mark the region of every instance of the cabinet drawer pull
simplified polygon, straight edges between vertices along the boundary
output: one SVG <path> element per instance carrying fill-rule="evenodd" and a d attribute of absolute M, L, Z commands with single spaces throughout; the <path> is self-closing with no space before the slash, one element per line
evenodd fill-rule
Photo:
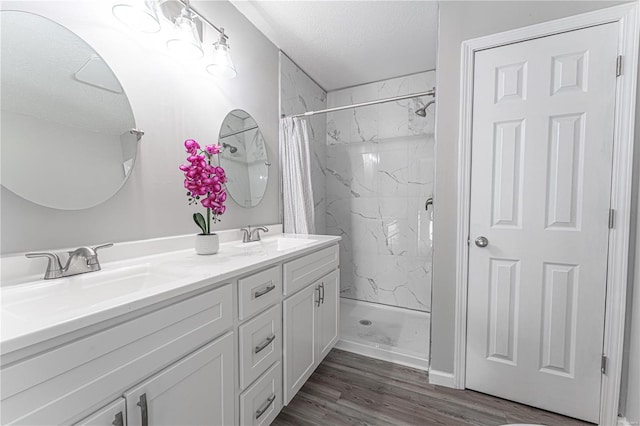
<path fill-rule="evenodd" d="M 139 401 L 137 404 L 141 409 L 141 426 L 148 426 L 148 417 L 147 398 L 146 393 L 145 393 L 140 396 Z"/>
<path fill-rule="evenodd" d="M 319 284 L 316 288 L 316 289 L 318 293 L 318 297 L 316 301 L 317 307 L 319 307 L 321 303 L 321 298 L 320 293 L 321 295 L 321 292 Z"/>
<path fill-rule="evenodd" d="M 264 290 L 258 291 L 254 293 L 254 298 L 258 298 L 268 293 L 276 288 L 276 285 L 274 284 L 270 284 L 272 285 L 267 286 Z"/>
<path fill-rule="evenodd" d="M 321 290 L 321 294 L 320 299 L 322 304 L 324 304 L 325 294 L 325 290 L 323 281 L 320 286 Z"/>
<path fill-rule="evenodd" d="M 124 426 L 123 415 L 124 414 L 120 411 L 115 415 L 114 420 L 112 423 L 113 426 Z"/>
<path fill-rule="evenodd" d="M 264 414 L 274 401 L 276 397 L 276 394 L 272 394 L 265 402 L 262 407 L 257 410 L 256 411 L 256 417 L 254 418 L 258 419 Z"/>
<path fill-rule="evenodd" d="M 276 337 L 275 335 L 271 335 L 262 343 L 260 345 L 256 346 L 254 351 L 256 355 L 257 354 L 263 350 L 270 344 L 274 341 Z"/>

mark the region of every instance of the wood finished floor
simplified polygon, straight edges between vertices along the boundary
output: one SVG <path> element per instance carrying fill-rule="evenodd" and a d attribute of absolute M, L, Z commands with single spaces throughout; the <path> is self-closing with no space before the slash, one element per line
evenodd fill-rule
<path fill-rule="evenodd" d="M 278 426 L 404 425 L 478 425 L 485 426 L 512 423 L 536 423 L 550 426 L 561 425 L 592 425 L 580 421 L 469 390 L 456 390 L 428 384 L 427 374 L 421 371 L 335 349 L 333 349 L 287 407 L 283 409 L 271 425 Z"/>

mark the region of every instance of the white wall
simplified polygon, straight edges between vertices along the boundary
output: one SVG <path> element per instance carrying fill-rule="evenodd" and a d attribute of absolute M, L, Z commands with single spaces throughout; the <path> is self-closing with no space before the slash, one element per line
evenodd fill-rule
<path fill-rule="evenodd" d="M 622 401 L 621 402 L 622 413 L 632 425 L 636 425 L 640 424 L 640 238 L 636 238 L 635 276 L 633 281 L 634 285 L 631 291 L 632 302 L 627 305 L 630 310 L 627 335 L 629 338 L 627 348 L 625 352 L 626 366 L 624 373 L 626 378 L 621 394 Z M 640 126 L 638 124 L 636 132 L 640 130 Z M 626 392 L 626 400 L 623 399 Z"/>
<path fill-rule="evenodd" d="M 458 124 L 459 118 L 460 53 L 461 43 L 465 40 L 611 6 L 623 2 L 591 1 L 557 1 L 551 2 L 529 1 L 496 2 L 484 1 L 445 1 L 440 3 L 439 19 L 439 39 L 437 76 L 436 161 L 434 255 L 432 307 L 432 340 L 431 367 L 435 370 L 451 373 L 453 369 L 455 284 L 456 231 L 458 194 L 457 189 Z M 633 404 L 638 405 L 637 399 Z"/>
<path fill-rule="evenodd" d="M 640 425 L 640 234 L 638 230 L 640 226 L 639 208 L 640 192 L 640 108 L 636 108 L 636 124 L 635 128 L 636 142 L 634 156 L 634 174 L 635 198 L 632 203 L 632 229 L 630 253 L 635 259 L 630 266 L 630 271 L 633 271 L 633 276 L 630 276 L 628 290 L 626 327 L 621 390 L 620 411 L 632 425 Z M 640 83 L 637 88 L 637 102 L 640 107 Z M 633 243 L 635 237 L 635 248 Z"/>
<path fill-rule="evenodd" d="M 193 6 L 216 24 L 224 27 L 230 38 L 231 51 L 239 76 L 230 82 L 217 80 L 204 71 L 204 62 L 186 63 L 176 60 L 164 47 L 164 41 L 157 38 L 158 34 L 142 34 L 129 30 L 112 17 L 110 1 L 74 1 L 18 2 L 2 1 L 2 8 L 33 11 L 61 23 L 87 41 L 106 61 L 118 77 L 131 103 L 138 127 L 146 132 L 139 146 L 135 168 L 129 180 L 120 192 L 103 204 L 86 210 L 64 211 L 41 207 L 19 197 L 2 187 L 1 196 L 1 228 L 0 251 L 4 253 L 93 244 L 108 241 L 117 242 L 199 232 L 190 218 L 195 209 L 188 206 L 181 173 L 177 168 L 186 158 L 182 143 L 187 138 L 194 138 L 202 144 L 216 143 L 220 126 L 227 113 L 234 108 L 244 109 L 256 119 L 264 135 L 271 164 L 269 182 L 264 200 L 254 209 L 241 208 L 229 198 L 227 211 L 215 229 L 227 229 L 248 225 L 279 222 L 278 159 L 278 49 L 227 1 L 192 1 Z"/>

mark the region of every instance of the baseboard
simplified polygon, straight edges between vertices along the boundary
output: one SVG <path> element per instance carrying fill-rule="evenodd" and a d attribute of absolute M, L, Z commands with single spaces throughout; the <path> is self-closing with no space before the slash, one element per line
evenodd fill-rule
<path fill-rule="evenodd" d="M 452 388 L 456 388 L 453 374 L 431 369 L 429 371 L 429 383 L 435 385 L 447 387 Z"/>
<path fill-rule="evenodd" d="M 382 349 L 373 347 L 355 342 L 340 339 L 337 343 L 335 347 L 339 349 L 365 356 L 402 365 L 413 368 L 425 371 L 428 371 L 428 360 L 397 353 Z"/>

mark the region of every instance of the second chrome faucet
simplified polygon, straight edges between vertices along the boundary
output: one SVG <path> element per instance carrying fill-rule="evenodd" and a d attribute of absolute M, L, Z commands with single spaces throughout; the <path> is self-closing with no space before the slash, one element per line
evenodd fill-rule
<path fill-rule="evenodd" d="M 270 230 L 266 227 L 262 226 L 252 229 L 249 225 L 245 228 L 240 228 L 243 233 L 243 243 L 253 242 L 261 240 L 260 231 L 267 232 Z"/>

